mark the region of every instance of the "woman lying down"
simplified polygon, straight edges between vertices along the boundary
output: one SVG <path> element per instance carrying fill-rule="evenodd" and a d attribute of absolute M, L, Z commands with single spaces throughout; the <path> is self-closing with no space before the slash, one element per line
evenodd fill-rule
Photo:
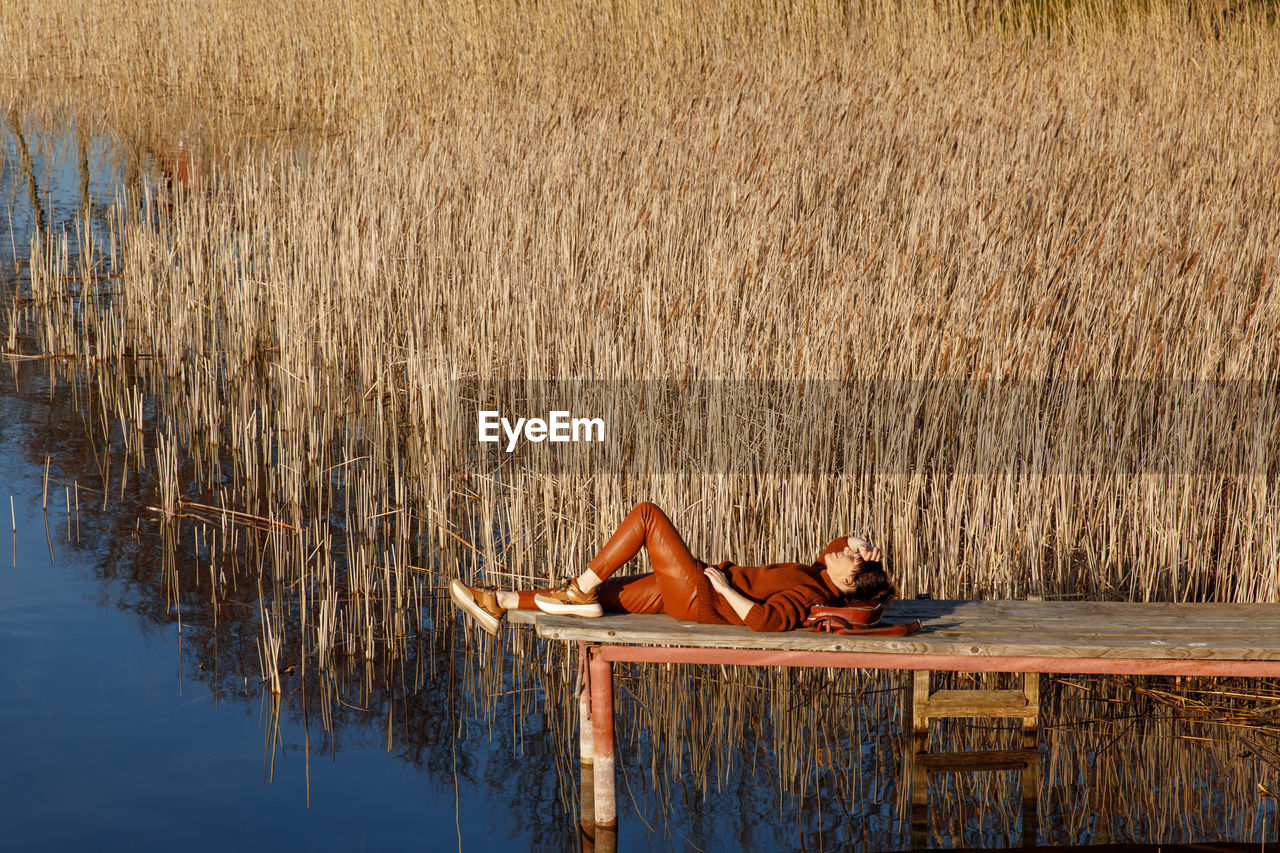
<path fill-rule="evenodd" d="M 552 590 L 502 590 L 491 587 L 467 586 L 455 579 L 450 584 L 451 600 L 490 634 L 496 634 L 508 609 L 535 609 L 554 614 L 597 617 L 607 612 L 668 615 L 677 619 L 708 624 L 746 625 L 755 631 L 788 631 L 802 626 L 814 606 L 839 606 L 854 602 L 883 604 L 897 593 L 883 568 L 882 550 L 857 537 L 838 537 L 811 563 L 775 563 L 759 567 L 739 566 L 728 560 L 713 566 L 693 557 L 669 518 L 656 505 L 646 502 L 635 507 L 579 576 Z M 614 573 L 643 549 L 648 551 L 654 571 L 639 576 L 613 577 Z"/>

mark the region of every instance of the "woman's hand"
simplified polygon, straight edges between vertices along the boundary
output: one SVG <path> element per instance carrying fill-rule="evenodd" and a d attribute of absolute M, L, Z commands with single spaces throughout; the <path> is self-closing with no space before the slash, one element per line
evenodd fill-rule
<path fill-rule="evenodd" d="M 739 617 L 745 621 L 749 612 L 758 602 L 749 598 L 736 590 L 728 580 L 721 569 L 713 566 L 709 566 L 704 569 L 704 573 L 715 591 L 719 593 L 729 604 Z"/>
<path fill-rule="evenodd" d="M 857 537 L 851 536 L 847 538 L 847 545 L 844 553 L 852 556 L 855 554 L 859 555 L 864 561 L 872 561 L 879 562 L 883 560 L 883 550 L 874 546 L 869 542 Z"/>
<path fill-rule="evenodd" d="M 704 573 L 708 578 L 713 588 L 722 593 L 727 589 L 732 589 L 732 586 L 725 576 L 722 570 L 714 566 L 709 566 L 704 569 Z"/>

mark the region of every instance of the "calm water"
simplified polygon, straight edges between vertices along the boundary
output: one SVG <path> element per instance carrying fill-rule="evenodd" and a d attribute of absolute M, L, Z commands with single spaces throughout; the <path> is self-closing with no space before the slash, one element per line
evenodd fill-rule
<path fill-rule="evenodd" d="M 548 780 L 510 772 L 513 744 L 460 715 L 434 721 L 443 742 L 453 741 L 457 754 L 425 755 L 395 730 L 388 750 L 388 705 L 404 695 L 374 697 L 367 711 L 350 710 L 327 735 L 318 714 L 306 715 L 301 696 L 284 696 L 276 732 L 272 700 L 237 646 L 252 645 L 255 634 L 230 621 L 212 632 L 196 612 L 186 624 L 166 599 L 156 555 L 162 545 L 153 522 L 138 521 L 145 491 L 129 485 L 102 510 L 102 495 L 86 490 L 100 483 L 69 384 L 50 382 L 50 362 L 5 362 L 0 397 L 0 501 L 3 505 L 3 558 L 0 562 L 0 762 L 0 821 L 5 827 L 3 849 L 231 849 L 236 847 L 334 850 L 565 847 L 569 821 L 557 808 L 542 818 L 547 783 L 555 793 L 555 764 L 543 762 Z M 81 198 L 80 148 L 71 134 L 29 146 L 46 224 L 69 229 Z M 0 188 L 7 214 L 2 260 L 6 292 L 36 221 L 15 138 L 10 131 Z M 111 201 L 118 177 L 100 143 L 87 149 L 95 207 Z M 54 477 L 83 485 L 68 516 L 66 486 L 52 484 L 48 512 L 42 512 L 46 455 Z M 10 534 L 10 498 L 17 530 Z"/>
<path fill-rule="evenodd" d="M 506 679 L 502 697 L 478 702 L 477 666 L 498 660 L 452 627 L 435 631 L 393 672 L 312 675 L 277 704 L 259 682 L 254 595 L 216 611 L 200 603 L 209 593 L 166 586 L 165 541 L 144 508 L 155 498 L 145 474 L 122 479 L 119 461 L 104 466 L 84 432 L 82 407 L 93 398 L 72 364 L 5 358 L 0 364 L 0 691 L 0 813 L 5 849 L 304 849 L 331 850 L 576 849 L 574 745 L 561 718 L 546 717 L 542 691 L 555 674 Z M 687 763 L 654 757 L 654 720 L 620 688 L 620 846 L 626 849 L 905 849 L 913 843 L 898 738 L 898 679 L 882 677 L 868 684 L 882 691 L 853 704 L 857 737 L 835 745 L 814 745 L 815 766 L 787 775 L 776 765 L 766 711 L 756 731 L 702 783 Z M 1193 727 L 1115 687 L 1051 688 L 1036 800 L 1041 844 L 1261 839 L 1275 832 L 1275 801 L 1256 794 L 1259 781 L 1277 790 L 1276 771 L 1246 739 L 1275 745 L 1262 734 Z M 0 244 L 1 317 L 35 226 L 70 229 L 85 200 L 100 214 L 126 176 L 101 140 L 82 143 L 72 131 L 43 137 L 8 126 L 0 190 L 6 217 Z M 930 784 L 929 843 L 942 846 L 1012 845 L 1022 839 L 1018 773 L 937 776 Z M 947 749 L 1009 739 L 1013 732 L 957 725 L 945 731 Z"/>
<path fill-rule="evenodd" d="M 457 748 L 469 753 L 456 780 L 450 767 L 428 767 L 401 742 L 387 750 L 385 699 L 366 713 L 353 713 L 330 738 L 317 718 L 301 719 L 297 696 L 285 696 L 277 749 L 267 753 L 273 706 L 251 673 L 214 671 L 219 662 L 196 635 L 203 627 L 184 625 L 132 577 L 131 561 L 154 564 L 145 553 L 159 544 L 145 532 L 134 543 L 84 505 L 92 499 L 82 494 L 80 517 L 68 523 L 63 492 L 58 489 L 47 517 L 41 510 L 44 452 L 58 452 L 45 438 L 57 436 L 75 412 L 45 396 L 43 384 L 32 381 L 19 397 L 10 382 L 0 401 L 0 486 L 8 535 L 9 497 L 13 496 L 18 535 L 6 538 L 0 578 L 0 729 L 0 819 L 6 827 L 4 849 L 173 849 L 224 850 L 237 847 L 333 850 L 400 849 L 453 849 L 514 843 L 517 847 L 563 847 L 563 839 L 539 839 L 539 834 L 556 826 L 530 826 L 523 821 L 542 806 L 507 769 L 512 747 L 461 720 L 439 722 L 464 727 Z"/>

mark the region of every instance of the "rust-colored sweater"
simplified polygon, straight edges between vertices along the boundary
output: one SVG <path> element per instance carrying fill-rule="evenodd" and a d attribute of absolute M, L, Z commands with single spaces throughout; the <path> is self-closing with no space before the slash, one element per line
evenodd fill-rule
<path fill-rule="evenodd" d="M 844 596 L 823 573 L 826 567 L 824 557 L 847 547 L 847 537 L 839 537 L 831 542 L 812 564 L 794 563 L 776 563 L 758 567 L 740 566 L 728 561 L 716 565 L 734 588 L 757 603 L 748 613 L 746 621 L 739 617 L 727 600 L 713 589 L 704 575 L 697 596 L 698 622 L 717 624 L 745 625 L 758 632 L 788 631 L 800 627 L 812 606 L 838 604 Z"/>

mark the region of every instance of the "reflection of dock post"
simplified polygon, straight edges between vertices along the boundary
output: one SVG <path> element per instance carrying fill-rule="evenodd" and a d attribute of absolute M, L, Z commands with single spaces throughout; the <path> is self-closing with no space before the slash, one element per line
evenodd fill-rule
<path fill-rule="evenodd" d="M 596 830 L 596 850 L 600 853 L 608 853 L 616 848 L 616 832 L 617 820 L 615 786 L 615 759 L 612 665 L 603 656 L 598 646 L 589 650 L 588 664 L 590 691 L 594 795 L 594 815 Z"/>
<path fill-rule="evenodd" d="M 1036 846 L 1038 842 L 1038 812 L 1037 808 L 1040 777 L 1040 766 L 1038 753 L 1033 746 L 1025 749 L 1032 752 L 1021 772 L 1021 796 L 1022 842 L 1024 847 Z"/>
<path fill-rule="evenodd" d="M 591 702 L 591 685 L 590 672 L 588 664 L 589 656 L 586 644 L 579 642 L 578 646 L 579 662 L 578 687 L 580 764 L 580 827 L 588 838 L 594 838 L 594 805 L 593 740 Z"/>
<path fill-rule="evenodd" d="M 921 751 L 915 747 L 921 738 L 916 734 L 905 751 L 904 776 L 910 779 L 910 795 L 909 799 L 911 842 L 912 849 L 924 849 L 928 843 L 928 776 L 925 766 L 914 758 Z"/>

